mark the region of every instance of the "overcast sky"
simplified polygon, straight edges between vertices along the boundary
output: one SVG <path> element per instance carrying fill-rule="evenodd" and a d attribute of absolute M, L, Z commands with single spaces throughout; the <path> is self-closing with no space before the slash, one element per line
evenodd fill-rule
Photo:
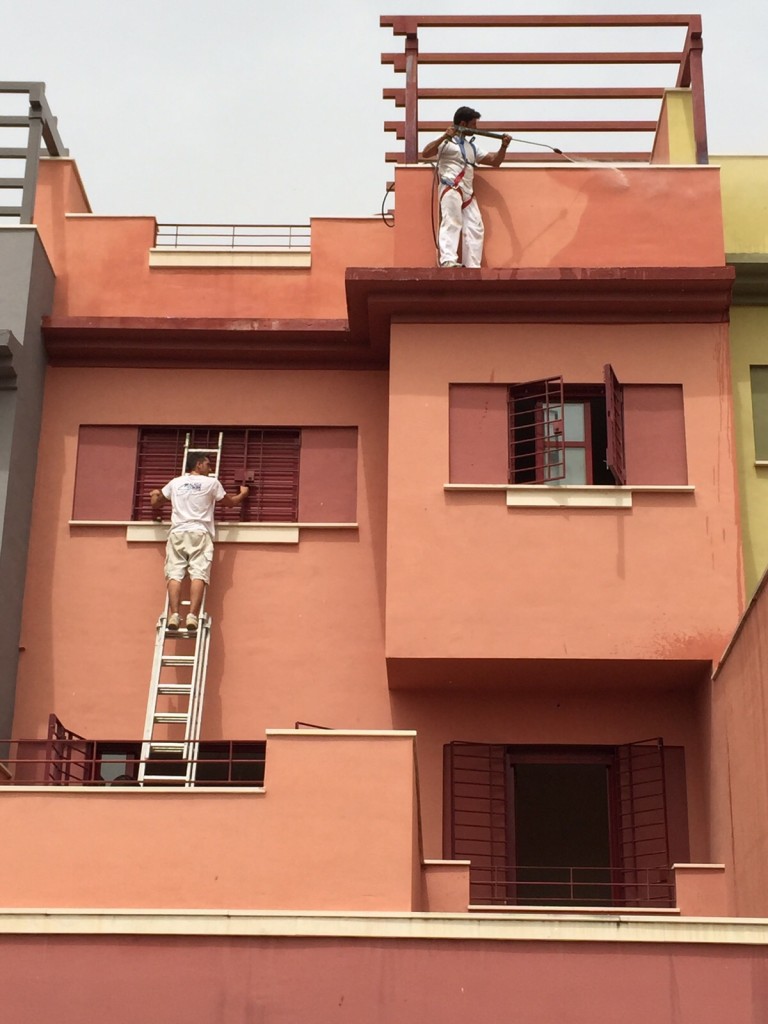
<path fill-rule="evenodd" d="M 43 80 L 64 142 L 77 163 L 95 213 L 145 214 L 170 223 L 306 223 L 310 216 L 367 216 L 378 212 L 391 170 L 384 162 L 384 152 L 402 147 L 383 131 L 383 121 L 400 115 L 381 96 L 382 87 L 402 85 L 402 77 L 380 63 L 381 51 L 402 51 L 403 41 L 378 25 L 380 14 L 700 13 L 703 17 L 704 63 L 710 153 L 768 153 L 768 0 L 455 0 L 154 0 L 0 0 L 0 60 L 3 80 Z M 424 50 L 680 49 L 681 35 L 618 36 L 609 32 L 589 38 L 576 35 L 476 35 L 469 40 L 455 31 L 424 36 Z M 543 68 L 483 71 L 502 77 L 470 80 L 453 71 L 451 84 L 545 84 Z M 475 103 L 492 120 L 532 119 L 546 112 L 510 102 L 493 104 Z M 615 69 L 597 68 L 588 84 L 619 84 Z M 615 107 L 586 115 L 604 117 L 644 116 L 640 107 L 620 112 Z M 584 145 L 583 139 L 557 137 L 544 140 L 567 151 Z M 672 70 L 654 69 L 651 81 L 668 85 Z M 643 69 L 633 68 L 624 84 L 643 84 Z M 435 106 L 421 116 L 443 117 L 443 110 Z M 420 84 L 438 84 L 425 73 Z"/>

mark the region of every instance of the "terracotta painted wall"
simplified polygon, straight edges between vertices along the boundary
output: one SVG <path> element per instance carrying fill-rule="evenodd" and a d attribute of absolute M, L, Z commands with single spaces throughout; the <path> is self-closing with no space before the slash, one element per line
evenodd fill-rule
<path fill-rule="evenodd" d="M 723 265 L 723 232 L 717 167 L 617 167 L 595 164 L 553 167 L 522 166 L 481 171 L 476 174 L 475 189 L 486 226 L 484 266 L 493 267 L 562 267 L 653 266 L 666 267 Z M 409 167 L 396 169 L 397 217 L 394 265 L 407 267 L 434 266 L 436 262 L 431 216 L 434 175 L 430 167 Z"/>
<path fill-rule="evenodd" d="M 8 976 L 3 995 L 8 1016 L 19 1024 L 35 1024 L 54 1017 L 61 1024 L 77 1024 L 94 1016 L 119 1024 L 132 1024 L 139 1019 L 161 1020 L 167 1024 L 218 1024 L 221 1020 L 294 1024 L 299 1020 L 320 1024 L 353 1020 L 376 1024 L 518 1020 L 539 1024 L 577 1024 L 605 1020 L 644 1024 L 650 1020 L 682 1024 L 755 1024 L 768 1016 L 768 965 L 762 947 L 611 943 L 420 941 L 397 940 L 204 937 L 138 937 L 98 935 L 64 937 L 0 936 L 0 959 Z M 44 962 L 46 985 L 35 984 Z"/>
<path fill-rule="evenodd" d="M 704 738 L 696 713 L 696 693 L 707 684 L 707 669 L 700 669 L 698 687 L 669 684 L 662 689 L 648 685 L 654 666 L 648 666 L 644 685 L 642 672 L 633 673 L 619 662 L 611 666 L 612 682 L 598 685 L 586 666 L 580 677 L 565 668 L 559 684 L 543 682 L 532 667 L 528 674 L 511 666 L 506 687 L 458 690 L 449 683 L 441 689 L 393 692 L 394 727 L 416 729 L 425 858 L 442 857 L 443 795 L 443 745 L 456 740 L 489 743 L 531 745 L 540 744 L 615 745 L 660 735 L 666 745 L 684 745 L 691 860 L 704 863 L 710 859 Z M 483 666 L 477 666 L 478 681 L 482 679 Z"/>
<path fill-rule="evenodd" d="M 316 219 L 312 221 L 312 269 L 283 269 L 149 267 L 149 252 L 155 242 L 155 217 L 111 217 L 83 214 L 85 200 L 77 190 L 72 161 L 41 161 L 36 212 L 40 233 L 58 279 L 53 316 L 234 317 L 261 318 L 347 318 L 344 275 L 346 266 L 392 266 L 394 234 L 380 218 Z"/>
<path fill-rule="evenodd" d="M 765 681 L 768 676 L 768 591 L 764 582 L 752 601 L 737 637 L 711 686 L 711 743 L 709 755 L 711 795 L 712 859 L 725 864 L 733 913 L 740 916 L 768 916 L 768 733 L 768 704 Z"/>
<path fill-rule="evenodd" d="M 401 325 L 393 325 L 389 445 L 387 592 L 387 654 L 389 658 L 718 658 L 725 646 L 740 611 L 739 544 L 726 331 L 722 326 L 450 325 Z M 449 471 L 448 391 L 450 383 L 505 383 L 562 374 L 567 383 L 599 382 L 607 360 L 625 383 L 674 383 L 683 385 L 689 484 L 695 485 L 695 494 L 635 494 L 632 510 L 505 508 L 503 492 L 445 492 Z"/>
<path fill-rule="evenodd" d="M 414 860 L 414 744 L 413 735 L 340 735 L 303 730 L 269 737 L 266 793 L 207 793 L 204 789 L 160 793 L 149 789 L 67 789 L 40 787 L 31 793 L 0 785 L 0 814 L 4 823 L 3 849 L 4 869 L 0 876 L 0 906 L 37 907 L 219 909 L 410 911 L 414 908 L 414 878 L 420 880 L 420 859 Z"/>
<path fill-rule="evenodd" d="M 254 425 L 358 426 L 358 530 L 303 530 L 299 545 L 220 544 L 216 552 L 208 609 L 214 620 L 202 738 L 258 738 L 266 727 L 292 726 L 297 719 L 335 727 L 389 728 L 391 720 L 383 651 L 384 551 L 386 488 L 386 378 L 383 374 L 232 371 L 130 371 L 49 369 L 23 624 L 15 735 L 40 736 L 50 711 L 78 733 L 93 737 L 136 738 L 142 734 L 157 617 L 164 603 L 163 543 L 126 543 L 124 527 L 70 527 L 79 424 L 184 423 L 189 421 Z"/>

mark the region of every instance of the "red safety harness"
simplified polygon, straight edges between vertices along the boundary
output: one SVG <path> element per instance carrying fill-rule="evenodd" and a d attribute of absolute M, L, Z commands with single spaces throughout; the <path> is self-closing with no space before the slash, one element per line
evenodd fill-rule
<path fill-rule="evenodd" d="M 466 208 L 472 201 L 474 197 L 474 193 L 470 193 L 466 199 L 463 198 L 464 194 L 460 187 L 460 184 L 465 175 L 467 165 L 475 166 L 477 162 L 477 151 L 473 141 L 469 140 L 474 156 L 472 161 L 468 161 L 465 149 L 465 140 L 463 136 L 459 138 L 458 146 L 465 166 L 452 182 L 441 176 L 441 182 L 445 187 L 439 196 L 440 202 L 449 191 L 454 190 L 458 191 L 462 197 L 461 209 Z"/>

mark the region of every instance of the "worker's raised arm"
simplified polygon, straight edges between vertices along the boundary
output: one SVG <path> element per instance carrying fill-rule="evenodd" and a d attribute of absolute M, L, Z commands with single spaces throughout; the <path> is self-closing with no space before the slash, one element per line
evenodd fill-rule
<path fill-rule="evenodd" d="M 496 153 L 487 154 L 481 158 L 478 162 L 484 166 L 499 167 L 503 161 L 509 144 L 512 140 L 511 135 L 503 134 L 502 141 L 500 146 Z"/>
<path fill-rule="evenodd" d="M 247 496 L 249 492 L 248 486 L 240 485 L 238 495 L 225 494 L 217 503 L 224 507 L 233 507 L 241 505 Z"/>

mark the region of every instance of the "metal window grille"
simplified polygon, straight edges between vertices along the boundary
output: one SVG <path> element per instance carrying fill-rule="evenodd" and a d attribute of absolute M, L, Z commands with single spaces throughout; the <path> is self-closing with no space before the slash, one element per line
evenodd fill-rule
<path fill-rule="evenodd" d="M 512 385 L 509 390 L 509 481 L 513 484 L 532 483 L 545 484 L 563 480 L 566 474 L 564 427 L 564 388 L 562 376 Z"/>
<path fill-rule="evenodd" d="M 457 742 L 446 745 L 447 816 L 446 853 L 450 858 L 471 860 L 470 901 L 504 902 L 506 898 L 506 865 L 508 861 L 507 836 L 507 789 L 504 745 Z"/>

